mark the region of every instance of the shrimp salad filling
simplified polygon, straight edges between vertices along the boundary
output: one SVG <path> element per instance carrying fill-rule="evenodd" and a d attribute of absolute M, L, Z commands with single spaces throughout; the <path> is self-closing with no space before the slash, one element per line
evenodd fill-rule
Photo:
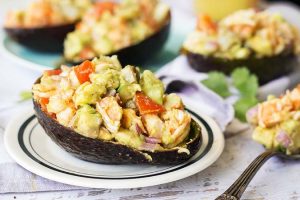
<path fill-rule="evenodd" d="M 64 43 L 65 50 L 64 51 L 64 56 L 67 60 L 80 61 L 93 58 L 93 57 L 103 55 L 109 55 L 123 48 L 136 44 L 145 39 L 149 36 L 157 32 L 167 21 L 170 9 L 166 4 L 162 3 L 158 0 L 123 0 L 118 3 L 112 1 L 96 2 L 93 7 L 89 9 L 79 24 L 78 23 L 74 32 L 69 33 Z"/>
<path fill-rule="evenodd" d="M 83 14 L 91 5 L 90 0 L 38 0 L 33 2 L 24 10 L 15 10 L 11 11 L 7 14 L 5 23 L 5 27 L 10 28 L 32 28 L 50 26 L 67 24 L 70 23 L 74 23 L 81 18 Z"/>
<path fill-rule="evenodd" d="M 257 127 L 254 129 L 253 139 L 264 145 L 267 149 L 276 149 L 284 152 L 287 154 L 296 154 L 300 153 L 300 84 L 296 88 L 291 91 L 287 91 L 285 95 L 283 95 L 278 98 L 273 96 L 269 96 L 267 101 L 259 104 L 253 108 L 249 110 L 247 114 L 247 118 L 248 122 Z"/>
<path fill-rule="evenodd" d="M 71 67 L 63 66 L 59 69 L 45 71 L 42 76 L 39 83 L 33 85 L 33 92 L 34 100 L 38 102 L 44 112 L 61 124 L 74 130 L 78 133 L 89 138 L 114 141 L 139 150 L 154 151 L 173 148 L 184 147 L 184 142 L 188 142 L 191 119 L 190 115 L 185 111 L 181 98 L 175 94 L 164 94 L 164 87 L 162 82 L 154 76 L 153 72 L 146 70 L 141 74 L 139 68 L 128 65 L 122 68 L 116 56 L 108 57 L 103 56 L 91 61 L 85 61 L 77 66 Z"/>
<path fill-rule="evenodd" d="M 196 30 L 189 35 L 183 45 L 183 49 L 193 53 L 200 54 L 204 56 L 211 56 L 228 60 L 239 59 L 247 59 L 251 57 L 260 58 L 284 54 L 299 54 L 299 35 L 295 27 L 288 23 L 280 14 L 270 13 L 267 11 L 256 11 L 253 9 L 248 9 L 235 12 L 217 23 L 211 20 L 210 16 L 204 15 L 199 16 Z"/>

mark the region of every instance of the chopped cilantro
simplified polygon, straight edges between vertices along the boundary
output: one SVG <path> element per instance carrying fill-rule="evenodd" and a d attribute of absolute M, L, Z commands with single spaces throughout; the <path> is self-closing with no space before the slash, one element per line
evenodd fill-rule
<path fill-rule="evenodd" d="M 235 114 L 236 118 L 244 122 L 246 121 L 246 114 L 249 109 L 258 103 L 258 101 L 256 97 L 242 97 L 234 104 Z"/>
<path fill-rule="evenodd" d="M 203 84 L 210 89 L 218 94 L 222 97 L 225 98 L 231 95 L 229 91 L 229 89 L 226 76 L 223 73 L 219 72 L 211 72 L 209 73 L 208 74 L 208 78 L 202 81 Z"/>
<path fill-rule="evenodd" d="M 231 95 L 229 88 L 231 85 L 236 88 L 239 92 L 240 97 L 234 105 L 236 119 L 237 118 L 242 121 L 246 121 L 246 116 L 245 118 L 246 113 L 250 108 L 258 103 L 258 99 L 256 97 L 259 85 L 258 80 L 256 75 L 250 73 L 248 69 L 244 67 L 242 67 L 234 70 L 231 74 L 232 85 L 229 81 L 228 82 L 225 74 L 221 72 L 216 72 L 216 71 L 208 73 L 208 78 L 202 81 L 204 85 L 218 94 L 222 97 L 225 98 Z"/>
<path fill-rule="evenodd" d="M 231 75 L 233 86 L 237 88 L 240 93 L 241 96 L 246 97 L 255 97 L 257 93 L 258 87 L 258 81 L 256 76 L 252 74 L 251 75 L 249 71 L 247 68 L 243 67 L 244 68 L 238 68 L 233 71 Z"/>

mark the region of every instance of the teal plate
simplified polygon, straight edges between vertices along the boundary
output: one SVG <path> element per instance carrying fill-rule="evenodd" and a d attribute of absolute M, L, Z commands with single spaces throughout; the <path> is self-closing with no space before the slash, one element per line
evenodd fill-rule
<path fill-rule="evenodd" d="M 4 55 L 21 66 L 24 67 L 35 70 L 42 71 L 46 69 L 52 69 L 57 67 L 61 64 L 62 58 L 62 54 L 50 53 L 44 53 L 30 50 L 20 45 L 12 40 L 2 31 L 0 34 L 1 38 L 1 42 L 0 49 Z M 188 23 L 182 19 L 177 18 L 176 24 L 173 19 L 171 26 L 171 31 L 168 39 L 162 51 L 153 58 L 145 63 L 143 66 L 144 68 L 156 71 L 158 69 L 162 66 L 174 59 L 179 54 L 180 48 L 185 37 L 187 33 L 193 29 L 193 23 Z"/>

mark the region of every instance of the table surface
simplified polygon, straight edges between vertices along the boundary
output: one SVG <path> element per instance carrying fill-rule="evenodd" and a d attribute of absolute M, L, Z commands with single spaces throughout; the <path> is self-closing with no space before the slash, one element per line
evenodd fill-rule
<path fill-rule="evenodd" d="M 102 189 L 86 189 L 70 191 L 50 192 L 20 193 L 0 194 L 0 200 L 15 199 L 28 200 L 43 199 L 47 200 L 62 199 L 80 199 L 88 200 L 97 199 L 106 200 L 110 199 L 129 200 L 140 200 L 145 199 L 154 200 L 213 199 L 227 189 L 230 185 L 242 172 L 254 158 L 264 151 L 263 147 L 251 140 L 251 129 L 226 138 L 226 146 L 224 151 L 220 158 L 209 168 L 191 177 L 186 178 L 182 180 L 167 184 L 144 188 L 120 190 Z M 295 200 L 300 199 L 300 174 L 299 172 L 300 162 L 282 160 L 278 158 L 271 158 L 262 168 L 250 184 L 242 198 L 252 200 Z M 0 55 L 1 62 L 0 69 L 0 94 L 5 94 L 0 96 L 0 103 L 4 102 L 17 101 L 20 90 L 27 90 L 31 88 L 31 84 L 39 75 L 39 73 L 21 68 Z M 12 79 L 16 74 L 21 78 L 16 81 Z M 0 129 L 4 129 L 5 123 L 0 122 Z M 2 12 L 4 0 L 0 0 Z M 1 133 L 0 137 L 4 137 Z"/>
<path fill-rule="evenodd" d="M 128 200 L 140 200 L 144 199 L 155 200 L 160 200 L 209 199 L 213 199 L 227 188 L 242 172 L 252 160 L 264 150 L 260 145 L 251 140 L 251 130 L 249 130 L 233 136 L 226 138 L 226 147 L 221 157 L 217 162 L 207 169 L 191 177 L 171 183 L 152 187 L 120 190 L 102 189 L 94 189 L 58 192 L 46 192 L 15 194 L 3 194 L 0 199 L 19 199 L 23 200 L 48 199 L 84 199 L 89 200 L 96 199 L 107 200 L 111 199 Z M 274 157 L 269 160 L 262 168 L 250 184 L 243 197 L 244 199 L 267 200 L 293 200 L 300 199 L 300 193 L 299 189 L 300 179 L 300 175 L 299 171 L 300 163 L 295 161 L 287 161 Z"/>

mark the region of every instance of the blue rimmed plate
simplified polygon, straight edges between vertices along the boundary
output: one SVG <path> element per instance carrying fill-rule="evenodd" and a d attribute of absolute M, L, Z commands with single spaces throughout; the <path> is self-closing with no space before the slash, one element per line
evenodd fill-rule
<path fill-rule="evenodd" d="M 197 173 L 203 170 L 215 162 L 222 152 L 224 147 L 224 137 L 218 125 L 210 118 L 202 114 L 198 111 L 194 109 L 188 110 L 195 121 L 199 123 L 202 129 L 202 145 L 197 154 L 188 161 L 179 165 L 167 166 L 135 165 L 113 165 L 97 164 L 77 159 L 66 152 L 54 143 L 45 133 L 41 126 L 39 125 L 32 109 L 28 109 L 11 121 L 8 126 L 5 133 L 5 146 L 8 152 L 15 161 L 26 169 L 40 176 L 56 181 L 72 185 L 96 188 L 131 188 L 151 186 L 179 180 Z"/>

